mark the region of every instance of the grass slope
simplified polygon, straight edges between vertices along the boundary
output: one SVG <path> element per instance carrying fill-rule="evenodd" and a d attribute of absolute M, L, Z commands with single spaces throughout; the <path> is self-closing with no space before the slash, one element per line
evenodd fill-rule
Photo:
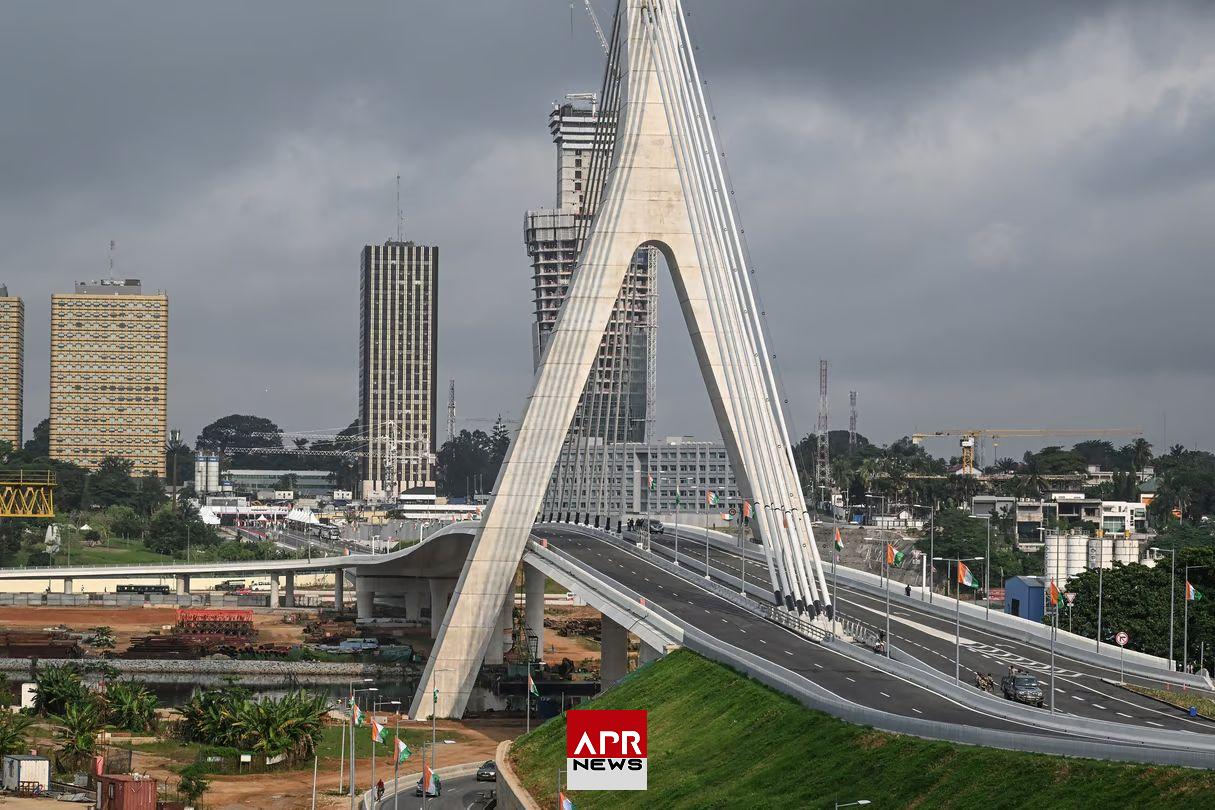
<path fill-rule="evenodd" d="M 631 675 L 616 687 L 586 705 L 590 709 L 648 709 L 649 789 L 646 793 L 588 792 L 570 794 L 579 810 L 634 807 L 691 808 L 833 807 L 833 803 L 866 798 L 876 807 L 971 808 L 1055 807 L 1198 807 L 1215 795 L 1215 772 L 1166 767 L 1138 766 L 962 746 L 885 733 L 843 722 L 804 707 L 784 695 L 688 651 L 679 650 Z M 559 716 L 521 739 L 513 747 L 512 760 L 530 792 L 545 807 L 556 807 L 555 780 L 558 769 L 564 771 L 565 721 Z"/>

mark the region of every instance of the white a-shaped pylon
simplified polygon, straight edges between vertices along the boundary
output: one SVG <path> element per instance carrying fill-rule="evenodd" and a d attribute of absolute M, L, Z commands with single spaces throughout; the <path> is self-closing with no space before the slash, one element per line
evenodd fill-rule
<path fill-rule="evenodd" d="M 754 504 L 751 520 L 767 559 L 774 601 L 786 609 L 816 613 L 830 609 L 828 592 L 794 462 L 792 450 L 750 280 L 750 274 L 682 9 L 678 0 L 620 0 L 605 88 L 619 75 L 619 93 L 605 93 L 605 106 L 616 96 L 616 140 L 601 199 L 565 301 L 543 357 L 515 439 L 506 456 L 411 709 L 412 717 L 459 716 L 463 711 L 541 505 L 543 497 L 631 259 L 638 246 L 655 246 L 666 259 L 717 421 L 742 494 Z"/>

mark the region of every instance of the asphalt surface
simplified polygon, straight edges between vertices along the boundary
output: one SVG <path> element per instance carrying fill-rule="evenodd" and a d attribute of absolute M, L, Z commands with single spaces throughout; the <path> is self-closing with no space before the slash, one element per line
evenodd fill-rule
<path fill-rule="evenodd" d="M 1055 665 L 1055 712 L 1130 724 L 1203 733 L 1215 733 L 1215 722 L 1200 718 L 1192 719 L 1156 701 L 1102 681 L 1122 679 L 1117 667 L 1105 667 L 1056 654 Z M 1039 677 L 1044 691 L 1049 690 L 1050 652 L 964 625 L 960 629 L 961 680 L 972 685 L 976 672 L 991 674 L 998 682 L 1012 664 Z M 955 672 L 955 623 L 904 603 L 891 601 L 891 629 L 893 647 L 952 677 Z M 857 620 L 876 632 L 885 630 L 885 598 L 840 583 L 837 593 L 839 614 Z M 709 554 L 710 572 L 723 571 L 737 578 L 743 574 L 740 554 L 710 545 Z M 704 541 L 680 531 L 680 559 L 703 572 L 705 545 Z M 765 564 L 748 560 L 746 582 L 766 589 L 770 587 Z M 653 546 L 662 547 L 673 557 L 674 536 L 665 534 L 652 537 Z M 1127 682 L 1158 686 L 1143 678 L 1128 675 Z M 828 587 L 833 583 L 828 570 Z"/>
<path fill-rule="evenodd" d="M 682 620 L 721 640 L 769 660 L 854 703 L 905 716 L 1010 731 L 1042 733 L 1039 729 L 972 710 L 911 682 L 833 651 L 750 613 L 732 603 L 667 572 L 637 555 L 574 529 L 545 527 L 541 534 L 553 546 L 597 571 L 642 595 Z"/>
<path fill-rule="evenodd" d="M 441 796 L 430 798 L 428 803 L 421 797 L 415 795 L 415 789 L 411 787 L 402 791 L 395 803 L 392 794 L 387 794 L 379 803 L 379 810 L 466 810 L 476 802 L 484 792 L 494 790 L 497 783 L 487 782 L 477 782 L 474 774 L 448 779 L 442 779 L 440 769 L 441 787 Z"/>

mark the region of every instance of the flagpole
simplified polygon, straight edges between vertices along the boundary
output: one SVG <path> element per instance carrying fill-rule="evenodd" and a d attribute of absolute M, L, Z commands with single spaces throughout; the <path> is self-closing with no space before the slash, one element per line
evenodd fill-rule
<path fill-rule="evenodd" d="M 710 580 L 709 563 L 709 530 L 710 504 L 706 503 L 705 535 L 705 568 L 704 579 Z"/>
<path fill-rule="evenodd" d="M 957 562 L 956 576 L 955 579 L 957 583 L 955 605 L 955 685 L 960 685 L 960 606 L 961 562 L 960 558 Z"/>
<path fill-rule="evenodd" d="M 885 650 L 886 657 L 890 658 L 890 648 L 892 639 L 890 633 L 890 586 L 889 563 L 889 558 L 892 547 L 888 545 L 884 558 L 886 574 L 886 591 L 885 595 L 886 599 L 886 630 L 885 635 L 886 637 Z"/>
<path fill-rule="evenodd" d="M 744 537 L 745 509 L 745 501 L 740 498 L 738 520 L 738 536 L 741 561 L 742 581 L 740 592 L 744 598 L 747 596 L 745 578 L 746 574 L 746 553 Z"/>
<path fill-rule="evenodd" d="M 526 703 L 526 733 L 530 733 L 530 705 L 531 687 L 530 664 L 530 656 L 526 663 L 527 673 L 525 681 Z"/>
<path fill-rule="evenodd" d="M 394 728 L 394 769 L 393 792 L 393 810 L 397 810 L 398 797 L 400 792 L 399 777 L 400 754 L 396 750 L 399 739 L 399 734 L 400 712 L 398 712 Z"/>
<path fill-rule="evenodd" d="M 346 742 L 346 728 L 347 722 L 344 717 L 341 729 L 340 759 L 339 772 L 339 776 L 338 795 L 344 793 L 345 762 Z"/>
<path fill-rule="evenodd" d="M 376 787 L 375 770 L 377 738 L 374 732 L 376 728 L 375 709 L 375 703 L 373 699 L 372 706 L 372 713 L 370 729 L 373 733 L 371 744 L 370 792 L 374 797 Z"/>

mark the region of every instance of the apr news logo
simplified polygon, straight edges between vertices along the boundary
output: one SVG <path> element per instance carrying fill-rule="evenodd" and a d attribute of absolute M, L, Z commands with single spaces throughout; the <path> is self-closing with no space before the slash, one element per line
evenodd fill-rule
<path fill-rule="evenodd" d="M 566 713 L 567 788 L 571 790 L 646 790 L 648 771 L 647 742 L 647 712 L 643 710 L 572 710 Z"/>

